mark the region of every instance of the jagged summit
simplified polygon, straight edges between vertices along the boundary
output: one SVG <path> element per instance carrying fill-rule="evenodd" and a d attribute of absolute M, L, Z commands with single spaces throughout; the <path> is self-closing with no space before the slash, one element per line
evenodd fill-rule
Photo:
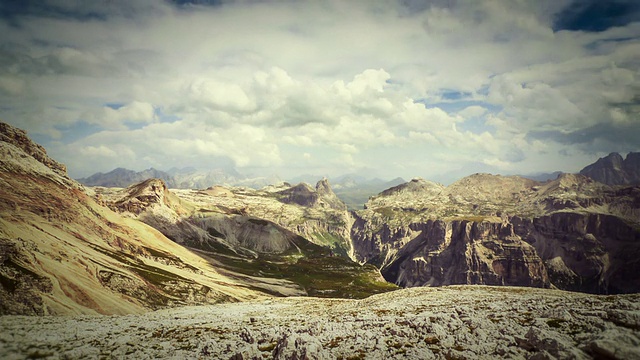
<path fill-rule="evenodd" d="M 605 157 L 601 158 L 594 163 L 583 168 L 579 173 L 585 175 L 597 181 L 610 185 L 619 185 L 640 184 L 640 152 L 632 152 L 628 153 L 625 159 L 618 153 L 614 152 Z"/>
<path fill-rule="evenodd" d="M 347 208 L 345 204 L 336 196 L 331 187 L 327 178 L 324 178 L 317 182 L 315 189 L 314 189 L 308 184 L 303 182 L 289 188 L 276 192 L 281 196 L 280 201 L 287 203 L 294 203 L 302 206 L 313 207 L 326 207 L 338 210 L 346 210 Z"/>
<path fill-rule="evenodd" d="M 25 153 L 52 170 L 60 176 L 67 177 L 67 171 L 66 166 L 50 158 L 47 154 L 46 150 L 40 145 L 33 142 L 27 135 L 26 131 L 13 127 L 7 123 L 0 122 L 0 141 L 4 143 L 13 145 L 20 149 Z"/>
<path fill-rule="evenodd" d="M 166 208 L 165 212 L 170 211 L 180 214 L 187 213 L 188 211 L 181 200 L 168 190 L 166 183 L 161 179 L 152 178 L 130 186 L 119 193 L 119 197 L 111 202 L 112 208 L 117 211 L 126 211 L 134 214 L 139 215 L 151 207 L 155 207 Z M 96 191 L 100 192 L 100 188 Z"/>
<path fill-rule="evenodd" d="M 328 195 L 333 194 L 333 192 L 329 183 L 329 180 L 325 177 L 324 177 L 319 181 L 317 182 L 316 187 L 316 192 L 320 195 Z"/>

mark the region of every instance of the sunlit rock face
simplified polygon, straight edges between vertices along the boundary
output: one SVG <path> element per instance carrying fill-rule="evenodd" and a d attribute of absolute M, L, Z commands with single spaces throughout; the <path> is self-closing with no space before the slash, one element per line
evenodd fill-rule
<path fill-rule="evenodd" d="M 345 205 L 333 192 L 326 178 L 319 181 L 315 189 L 304 183 L 293 186 L 285 183 L 278 186 L 270 186 L 260 190 L 245 188 L 216 186 L 201 190 L 169 189 L 161 179 L 149 179 L 124 189 L 95 187 L 97 198 L 117 212 L 140 220 L 156 228 L 175 241 L 193 247 L 209 250 L 213 241 L 228 247 L 261 253 L 278 253 L 291 249 L 291 239 L 300 236 L 318 245 L 331 247 L 345 255 L 350 250 L 349 231 L 352 218 Z"/>
<path fill-rule="evenodd" d="M 23 131 L 0 122 L 0 314 L 116 314 L 135 313 L 170 306 L 244 300 L 266 295 L 219 273 L 210 263 L 167 238 L 154 229 L 138 221 L 123 217 L 94 200 L 91 192 L 67 176 L 64 166 L 49 158 L 43 148 L 29 140 Z M 152 193 L 136 192 L 136 202 L 121 204 L 136 212 L 142 203 L 159 201 L 157 195 L 162 193 L 162 184 L 154 184 Z"/>
<path fill-rule="evenodd" d="M 62 177 L 67 177 L 67 171 L 66 166 L 50 158 L 47 154 L 45 149 L 41 145 L 37 144 L 29 139 L 25 131 L 11 126 L 5 123 L 0 122 L 0 141 L 4 143 L 6 147 L 4 151 L 8 151 L 9 145 L 13 145 L 23 153 L 31 157 L 54 172 Z M 22 153 L 12 153 L 22 157 Z M 28 161 L 26 161 L 21 164 L 26 165 Z"/>
<path fill-rule="evenodd" d="M 387 280 L 403 286 L 436 286 L 452 284 L 492 284 L 543 287 L 553 286 L 564 289 L 597 293 L 624 293 L 640 291 L 640 284 L 635 275 L 640 269 L 640 187 L 611 187 L 580 175 L 562 174 L 555 180 L 543 183 L 522 178 L 475 174 L 446 187 L 418 179 L 385 191 L 367 203 L 365 210 L 356 212 L 351 234 L 355 257 L 358 261 L 376 264 Z"/>
<path fill-rule="evenodd" d="M 349 229 L 351 218 L 344 204 L 333 193 L 326 179 L 319 181 L 315 190 L 305 183 L 294 186 L 285 183 L 260 190 L 217 186 L 199 190 L 169 189 L 161 179 L 149 179 L 124 189 L 95 187 L 96 198 L 123 216 L 144 222 L 179 244 L 192 250 L 211 261 L 220 272 L 241 280 L 249 286 L 280 296 L 302 295 L 348 297 L 361 297 L 398 288 L 385 281 L 378 269 L 371 265 L 362 266 L 349 257 Z"/>

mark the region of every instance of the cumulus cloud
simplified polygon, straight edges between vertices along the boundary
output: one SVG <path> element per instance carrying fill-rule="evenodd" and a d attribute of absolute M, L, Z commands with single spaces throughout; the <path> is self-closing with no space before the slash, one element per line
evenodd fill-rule
<path fill-rule="evenodd" d="M 115 108 L 111 106 L 106 106 L 96 109 L 92 109 L 81 115 L 81 119 L 91 124 L 99 125 L 105 128 L 114 129 L 128 129 L 127 124 L 136 124 L 134 123 L 147 124 L 153 122 L 156 118 L 154 107 L 149 103 L 137 101 L 133 101 L 123 106 L 119 106 Z"/>
<path fill-rule="evenodd" d="M 378 169 L 376 176 L 435 177 L 457 169 L 484 167 L 508 173 L 562 170 L 572 171 L 578 158 L 586 164 L 599 155 L 613 151 L 638 151 L 640 23 L 628 16 L 596 32 L 570 28 L 563 21 L 574 1 L 517 2 L 496 0 L 475 2 L 337 1 L 267 2 L 224 1 L 213 5 L 175 3 L 149 0 L 96 2 L 49 0 L 13 9 L 6 7 L 0 25 L 0 117 L 35 134 L 58 160 L 66 162 L 75 177 L 120 166 L 133 168 L 185 166 L 214 167 L 216 161 L 231 161 L 241 170 L 286 176 L 322 172 L 332 174 Z M 569 13 L 575 19 L 581 9 Z"/>

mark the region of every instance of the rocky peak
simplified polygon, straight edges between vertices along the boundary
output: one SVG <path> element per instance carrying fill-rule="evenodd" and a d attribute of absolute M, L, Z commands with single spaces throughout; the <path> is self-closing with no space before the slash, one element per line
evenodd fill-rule
<path fill-rule="evenodd" d="M 469 193 L 469 195 L 479 192 L 502 193 L 508 192 L 510 193 L 517 192 L 528 189 L 538 184 L 536 181 L 517 176 L 507 176 L 479 173 L 465 177 L 459 180 L 450 185 L 448 188 L 451 192 L 458 192 Z"/>
<path fill-rule="evenodd" d="M 315 190 L 309 185 L 305 183 L 301 183 L 287 189 L 276 192 L 281 195 L 281 201 L 287 203 L 294 203 L 302 206 L 315 207 L 327 207 L 339 210 L 346 210 L 346 205 L 335 195 L 330 186 L 328 179 L 324 178 L 317 182 Z"/>
<path fill-rule="evenodd" d="M 407 195 L 413 197 L 417 194 L 424 194 L 437 193 L 441 192 L 444 188 L 444 186 L 440 184 L 425 180 L 421 178 L 415 178 L 410 181 L 390 188 L 380 193 L 377 197 L 389 197 Z"/>
<path fill-rule="evenodd" d="M 605 157 L 601 158 L 594 163 L 583 168 L 579 173 L 585 175 L 597 181 L 610 185 L 623 185 L 636 184 L 640 183 L 640 153 L 630 152 L 625 159 L 618 153 L 614 152 Z"/>
<path fill-rule="evenodd" d="M 589 184 L 593 183 L 593 179 L 590 178 L 584 175 L 578 174 L 574 174 L 564 173 L 559 175 L 555 182 L 559 183 L 561 186 L 568 187 L 574 187 L 582 185 Z"/>
<path fill-rule="evenodd" d="M 308 184 L 304 183 L 300 183 L 287 189 L 276 192 L 283 196 L 280 201 L 287 203 L 294 203 L 303 206 L 313 206 L 317 200 L 317 194 Z"/>
<path fill-rule="evenodd" d="M 52 159 L 47 155 L 46 151 L 42 146 L 31 141 L 24 130 L 13 127 L 7 123 L 0 122 L 0 141 L 6 142 L 15 146 L 22 150 L 29 155 L 52 170 L 59 175 L 67 178 L 67 171 L 66 166 Z"/>
<path fill-rule="evenodd" d="M 171 207 L 171 202 L 168 195 L 169 194 L 168 189 L 164 181 L 160 179 L 149 179 L 130 186 L 124 191 L 125 195 L 123 196 L 114 204 L 118 211 L 127 211 L 135 214 L 139 214 L 149 207 L 156 205 L 166 205 Z"/>
<path fill-rule="evenodd" d="M 331 187 L 327 178 L 324 178 L 316 183 L 316 193 L 318 194 L 319 198 L 321 204 L 325 204 L 329 207 L 338 210 L 345 210 L 347 209 L 346 205 L 341 201 L 333 191 Z"/>
<path fill-rule="evenodd" d="M 333 194 L 333 192 L 330 186 L 328 179 L 324 177 L 319 181 L 317 182 L 316 187 L 316 192 L 320 195 Z"/>

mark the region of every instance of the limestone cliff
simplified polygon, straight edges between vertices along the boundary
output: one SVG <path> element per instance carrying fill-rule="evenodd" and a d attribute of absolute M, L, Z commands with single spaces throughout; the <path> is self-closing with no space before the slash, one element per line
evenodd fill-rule
<path fill-rule="evenodd" d="M 639 187 L 613 188 L 580 175 L 564 174 L 554 181 L 540 183 L 523 178 L 475 174 L 446 187 L 417 179 L 386 191 L 368 201 L 365 210 L 356 212 L 351 234 L 355 257 L 358 261 L 378 265 L 386 279 L 402 286 L 430 286 L 454 284 L 496 284 L 544 287 L 553 286 L 565 289 L 598 293 L 622 293 L 640 291 L 640 283 L 634 276 L 640 269 L 640 193 Z"/>
<path fill-rule="evenodd" d="M 437 220 L 412 226 L 412 231 L 421 231 L 419 235 L 402 248 L 390 261 L 390 265 L 385 268 L 383 273 L 386 278 L 406 287 L 419 286 L 437 286 L 455 284 L 475 284 L 550 287 L 548 275 L 542 260 L 537 255 L 535 249 L 514 234 L 512 226 L 506 223 L 477 222 L 462 220 L 447 222 Z"/>

